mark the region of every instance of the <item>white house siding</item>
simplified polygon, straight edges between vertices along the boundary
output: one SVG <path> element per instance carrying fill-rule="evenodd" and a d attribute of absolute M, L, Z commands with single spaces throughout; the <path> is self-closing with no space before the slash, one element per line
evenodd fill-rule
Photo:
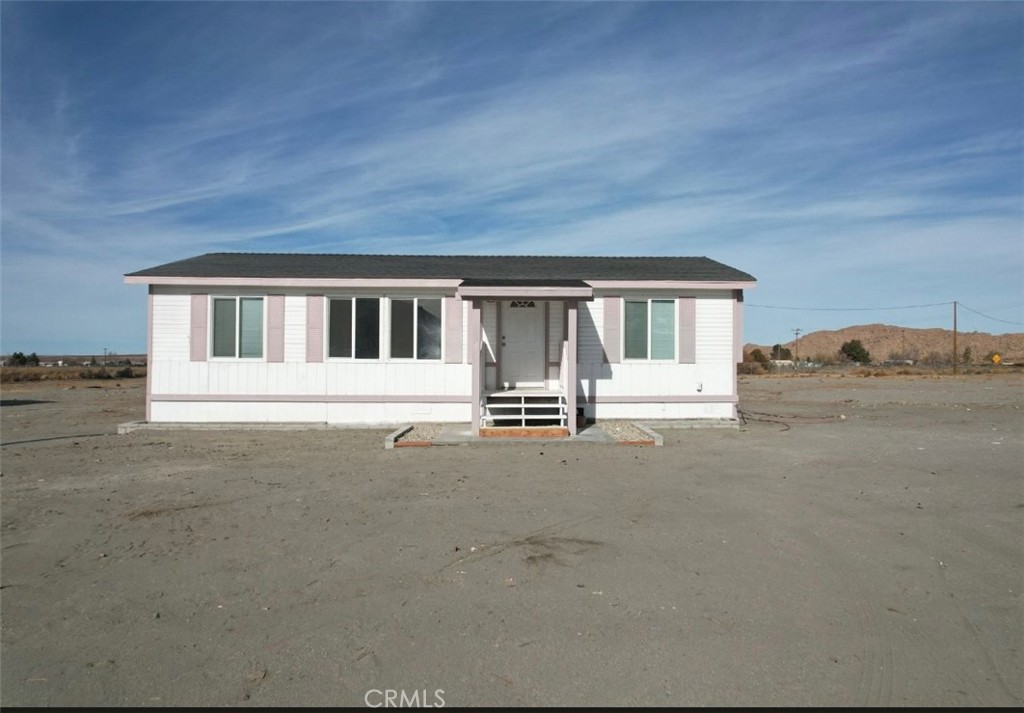
<path fill-rule="evenodd" d="M 150 419 L 157 422 L 282 421 L 365 424 L 419 421 L 469 421 L 472 373 L 468 352 L 468 303 L 464 305 L 463 334 L 464 363 L 331 361 L 306 364 L 306 290 L 265 290 L 285 295 L 284 362 L 220 360 L 190 361 L 191 294 L 261 294 L 250 290 L 212 290 L 154 286 L 153 291 L 153 337 L 149 368 L 149 386 L 153 396 Z M 696 364 L 628 362 L 605 364 L 601 336 L 604 332 L 603 296 L 663 296 L 657 293 L 618 290 L 595 295 L 595 301 L 579 303 L 578 362 L 578 392 L 590 418 L 729 418 L 734 416 L 733 298 L 730 290 L 691 291 L 685 294 L 696 297 Z M 484 302 L 482 316 L 486 358 L 493 362 L 497 333 L 498 302 Z M 549 327 L 549 359 L 556 362 L 560 356 L 563 306 L 557 301 L 551 303 Z M 496 368 L 486 367 L 487 388 L 494 388 Z M 344 396 L 364 399 L 383 397 L 380 403 L 369 401 L 345 402 Z M 387 313 L 384 309 L 381 333 L 388 334 Z M 657 401 L 667 384 L 671 385 L 667 400 Z M 557 383 L 557 368 L 549 369 L 550 383 Z"/>
<path fill-rule="evenodd" d="M 430 403 L 408 402 L 368 403 L 288 402 L 236 402 L 224 401 L 202 402 L 183 402 L 163 401 L 152 404 L 152 421 L 159 422 L 211 423 L 215 422 L 282 423 L 286 422 L 367 425 L 421 422 L 467 422 L 471 419 L 469 403 Z"/>
<path fill-rule="evenodd" d="M 595 413 L 587 412 L 588 418 L 593 418 L 606 420 L 623 419 L 666 420 L 707 419 L 732 419 L 736 417 L 734 403 L 722 401 L 723 402 L 693 403 L 612 403 L 598 404 Z"/>
<path fill-rule="evenodd" d="M 578 372 L 578 393 L 589 417 L 601 419 L 618 418 L 680 419 L 689 418 L 730 418 L 735 417 L 732 306 L 732 293 L 727 290 L 662 293 L 651 291 L 618 290 L 615 296 L 658 298 L 688 296 L 696 297 L 696 363 L 624 361 L 613 364 L 604 362 L 603 295 L 596 292 L 594 301 L 581 305 L 579 329 Z"/>
<path fill-rule="evenodd" d="M 222 360 L 190 361 L 191 292 L 207 292 L 182 288 L 155 288 L 153 298 L 153 347 L 149 362 L 149 384 L 152 397 L 150 419 L 157 422 L 272 422 L 388 423 L 419 420 L 468 421 L 472 368 L 466 363 L 391 361 L 372 362 L 346 361 L 306 362 L 306 291 L 272 290 L 277 294 L 285 293 L 284 362 L 270 363 L 263 360 Z M 212 294 L 261 294 L 250 290 L 208 290 Z M 368 401 L 345 402 L 346 395 L 360 400 L 379 396 L 384 403 Z M 389 334 L 387 309 L 382 315 L 382 334 Z"/>
<path fill-rule="evenodd" d="M 152 349 L 152 358 L 166 360 L 188 360 L 190 356 L 189 342 L 191 297 L 188 293 L 183 294 L 155 295 L 153 300 Z"/>
<path fill-rule="evenodd" d="M 603 328 L 603 300 L 596 299 L 592 302 L 579 302 L 577 332 L 578 337 L 577 350 L 577 363 L 582 364 L 600 364 L 604 358 L 604 353 L 602 340 Z"/>
<path fill-rule="evenodd" d="M 697 363 L 726 363 L 734 365 L 733 338 L 733 299 L 730 291 L 722 290 L 702 294 L 696 302 L 697 349 L 696 353 Z"/>
<path fill-rule="evenodd" d="M 551 301 L 546 308 L 548 311 L 548 335 L 547 344 L 548 348 L 547 359 L 548 363 L 558 363 L 560 359 L 563 336 L 564 336 L 565 308 L 564 303 L 560 301 Z"/>
<path fill-rule="evenodd" d="M 548 324 L 546 361 L 545 374 L 547 388 L 560 388 L 560 371 L 559 367 L 563 345 L 565 322 L 565 303 L 561 301 L 549 301 L 546 305 Z"/>
<path fill-rule="evenodd" d="M 489 390 L 495 389 L 497 380 L 496 353 L 496 346 L 499 342 L 497 331 L 497 325 L 499 302 L 495 301 L 484 301 L 481 312 L 482 339 L 484 348 L 483 352 L 485 359 L 485 388 Z"/>

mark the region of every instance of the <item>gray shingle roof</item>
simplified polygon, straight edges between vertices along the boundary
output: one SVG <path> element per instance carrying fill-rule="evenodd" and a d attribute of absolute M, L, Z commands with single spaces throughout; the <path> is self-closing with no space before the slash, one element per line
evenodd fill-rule
<path fill-rule="evenodd" d="M 756 281 L 751 275 L 706 257 L 595 257 L 517 256 L 414 255 L 224 253 L 210 253 L 130 273 L 128 277 L 231 278 L 286 278 L 361 279 L 380 278 L 409 279 L 528 280 L 629 280 Z"/>

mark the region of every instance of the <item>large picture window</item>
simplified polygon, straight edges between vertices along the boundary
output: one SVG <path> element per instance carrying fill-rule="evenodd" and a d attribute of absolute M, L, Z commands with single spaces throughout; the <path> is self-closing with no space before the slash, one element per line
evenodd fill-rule
<path fill-rule="evenodd" d="M 675 356 L 675 300 L 665 300 L 649 299 L 647 300 L 626 300 L 624 314 L 624 358 L 629 359 L 672 360 Z"/>
<path fill-rule="evenodd" d="M 380 359 L 380 297 L 357 298 L 334 298 L 329 301 L 328 357 L 337 358 Z"/>
<path fill-rule="evenodd" d="M 212 301 L 213 318 L 212 323 L 212 356 L 228 358 L 263 358 L 264 302 L 262 297 L 214 297 Z"/>
<path fill-rule="evenodd" d="M 390 357 L 397 359 L 437 360 L 441 358 L 441 319 L 442 301 L 438 298 L 391 298 L 390 303 Z"/>

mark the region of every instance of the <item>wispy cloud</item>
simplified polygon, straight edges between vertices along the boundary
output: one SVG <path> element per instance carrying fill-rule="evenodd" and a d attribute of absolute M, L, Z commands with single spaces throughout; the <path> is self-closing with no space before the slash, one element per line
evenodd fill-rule
<path fill-rule="evenodd" d="M 1024 12 L 1014 5 L 612 4 L 169 4 L 150 9 L 112 3 L 84 19 L 80 7 L 7 4 L 3 11 L 3 348 L 29 348 L 53 331 L 53 344 L 85 349 L 96 340 L 140 344 L 145 317 L 119 282 L 123 272 L 211 250 L 657 254 L 707 254 L 759 276 L 758 300 L 803 304 L 826 297 L 841 302 L 962 297 L 983 306 L 992 290 L 1021 294 L 1024 76 L 1019 60 Z M 89 318 L 88 304 L 98 298 L 122 317 L 115 328 Z M 769 342 L 782 323 L 752 314 L 750 337 Z M 30 296 L 33 287 L 66 297 L 54 311 Z"/>

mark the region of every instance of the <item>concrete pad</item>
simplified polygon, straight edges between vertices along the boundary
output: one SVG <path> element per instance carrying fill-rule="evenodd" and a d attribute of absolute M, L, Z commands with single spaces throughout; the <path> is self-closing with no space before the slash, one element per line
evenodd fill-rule
<path fill-rule="evenodd" d="M 556 438 L 540 438 L 532 437 L 520 438 L 506 437 L 498 438 L 474 436 L 470 423 L 457 423 L 455 424 L 444 424 L 442 433 L 433 440 L 434 445 L 462 445 L 476 443 L 536 443 L 551 442 L 574 443 L 612 443 L 616 441 L 595 424 L 591 424 L 583 428 L 574 436 Z"/>

